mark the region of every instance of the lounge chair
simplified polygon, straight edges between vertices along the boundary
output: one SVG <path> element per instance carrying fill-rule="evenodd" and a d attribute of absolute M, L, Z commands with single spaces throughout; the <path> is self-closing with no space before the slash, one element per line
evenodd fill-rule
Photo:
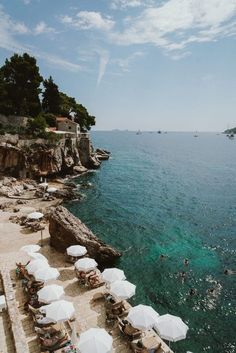
<path fill-rule="evenodd" d="M 121 334 L 125 336 L 131 340 L 134 340 L 140 338 L 142 334 L 142 331 L 134 328 L 129 324 L 127 320 L 119 319 L 121 318 L 117 317 L 119 330 L 120 330 Z"/>
<path fill-rule="evenodd" d="M 99 275 L 95 273 L 96 274 L 90 274 L 90 275 L 86 277 L 85 286 L 91 289 L 94 289 L 99 287 L 103 285 L 104 285 L 105 282 L 103 281 Z"/>
<path fill-rule="evenodd" d="M 55 337 L 59 339 L 68 339 L 68 333 L 62 330 L 58 330 L 53 327 L 45 328 L 41 328 L 35 327 L 35 331 L 38 335 L 39 337 L 43 339 L 48 338 L 53 338 Z"/>
<path fill-rule="evenodd" d="M 69 344 L 70 341 L 66 338 L 63 338 L 59 339 L 56 337 L 52 338 L 48 338 L 44 339 L 40 338 L 41 347 L 41 351 L 46 351 L 53 352 L 58 349 L 62 348 L 68 344 Z"/>

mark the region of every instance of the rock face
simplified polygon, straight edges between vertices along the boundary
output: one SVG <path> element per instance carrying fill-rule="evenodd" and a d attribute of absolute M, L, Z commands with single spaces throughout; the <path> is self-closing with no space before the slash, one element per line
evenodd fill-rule
<path fill-rule="evenodd" d="M 96 237 L 79 219 L 74 216 L 65 208 L 61 206 L 57 206 L 50 215 L 49 222 L 50 244 L 56 249 L 61 252 L 65 252 L 66 248 L 72 245 L 81 245 L 86 247 L 90 257 L 96 259 L 97 262 L 102 265 L 112 264 L 117 258 L 121 256 L 121 253 L 111 247 L 107 245 Z"/>
<path fill-rule="evenodd" d="M 17 138 L 17 136 L 10 135 L 1 136 L 0 141 L 0 172 L 7 175 L 26 178 L 24 177 L 34 178 L 40 176 L 51 176 L 71 174 L 79 174 L 89 169 L 94 169 L 100 167 L 100 161 L 96 158 L 96 154 L 94 152 L 88 135 L 83 136 L 82 134 L 77 138 L 63 138 L 56 142 L 51 142 L 47 140 L 40 139 L 34 140 L 25 140 Z"/>

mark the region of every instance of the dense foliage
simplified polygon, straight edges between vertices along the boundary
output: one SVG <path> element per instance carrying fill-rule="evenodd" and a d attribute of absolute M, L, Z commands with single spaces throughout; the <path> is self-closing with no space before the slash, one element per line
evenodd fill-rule
<path fill-rule="evenodd" d="M 1 85 L 3 89 L 3 96 L 0 92 L 1 112 L 5 114 L 36 116 L 41 110 L 39 95 L 41 91 L 40 86 L 42 79 L 41 75 L 39 73 L 39 69 L 36 63 L 36 58 L 29 56 L 26 52 L 22 56 L 15 54 L 8 60 L 6 58 L 5 64 L 0 68 L 1 76 Z"/>
<path fill-rule="evenodd" d="M 44 112 L 54 114 L 60 114 L 60 94 L 58 88 L 58 87 L 53 81 L 52 77 L 50 76 L 48 80 L 44 80 L 43 84 L 45 89 L 42 95 L 43 96 L 42 103 L 42 108 Z"/>
<path fill-rule="evenodd" d="M 82 131 L 90 129 L 92 125 L 95 125 L 95 117 L 90 115 L 85 107 L 81 104 L 76 102 L 75 98 L 67 96 L 65 93 L 59 91 L 58 87 L 54 82 L 51 76 L 47 79 L 43 80 L 43 78 L 40 74 L 36 59 L 26 53 L 22 55 L 14 54 L 10 59 L 6 59 L 5 63 L 0 69 L 0 114 L 20 116 L 26 116 L 32 118 L 28 125 L 28 130 L 35 134 L 42 135 L 47 125 L 52 127 L 56 125 L 56 116 L 65 116 L 69 118 L 74 118 L 79 124 Z M 42 101 L 39 99 L 42 93 Z"/>

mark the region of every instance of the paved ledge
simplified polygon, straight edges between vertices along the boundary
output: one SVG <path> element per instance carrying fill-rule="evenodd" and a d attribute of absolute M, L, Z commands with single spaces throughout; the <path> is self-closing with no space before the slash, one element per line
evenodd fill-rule
<path fill-rule="evenodd" d="M 17 306 L 16 301 L 15 295 L 9 271 L 10 270 L 5 267 L 1 269 L 1 274 L 6 300 L 8 312 L 9 317 L 14 341 L 16 353 L 30 353 L 29 350 L 25 335 L 20 318 L 20 314 Z"/>

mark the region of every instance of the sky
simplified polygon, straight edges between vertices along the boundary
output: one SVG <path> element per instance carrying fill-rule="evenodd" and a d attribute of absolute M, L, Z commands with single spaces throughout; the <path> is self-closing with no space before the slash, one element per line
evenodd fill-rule
<path fill-rule="evenodd" d="M 42 77 L 47 78 L 51 75 L 60 89 L 87 107 L 90 114 L 96 116 L 96 130 L 126 129 L 137 130 L 204 131 L 222 131 L 236 124 L 236 0 L 49 0 L 0 0 L 0 66 L 14 53 L 27 52 L 36 57 Z"/>

